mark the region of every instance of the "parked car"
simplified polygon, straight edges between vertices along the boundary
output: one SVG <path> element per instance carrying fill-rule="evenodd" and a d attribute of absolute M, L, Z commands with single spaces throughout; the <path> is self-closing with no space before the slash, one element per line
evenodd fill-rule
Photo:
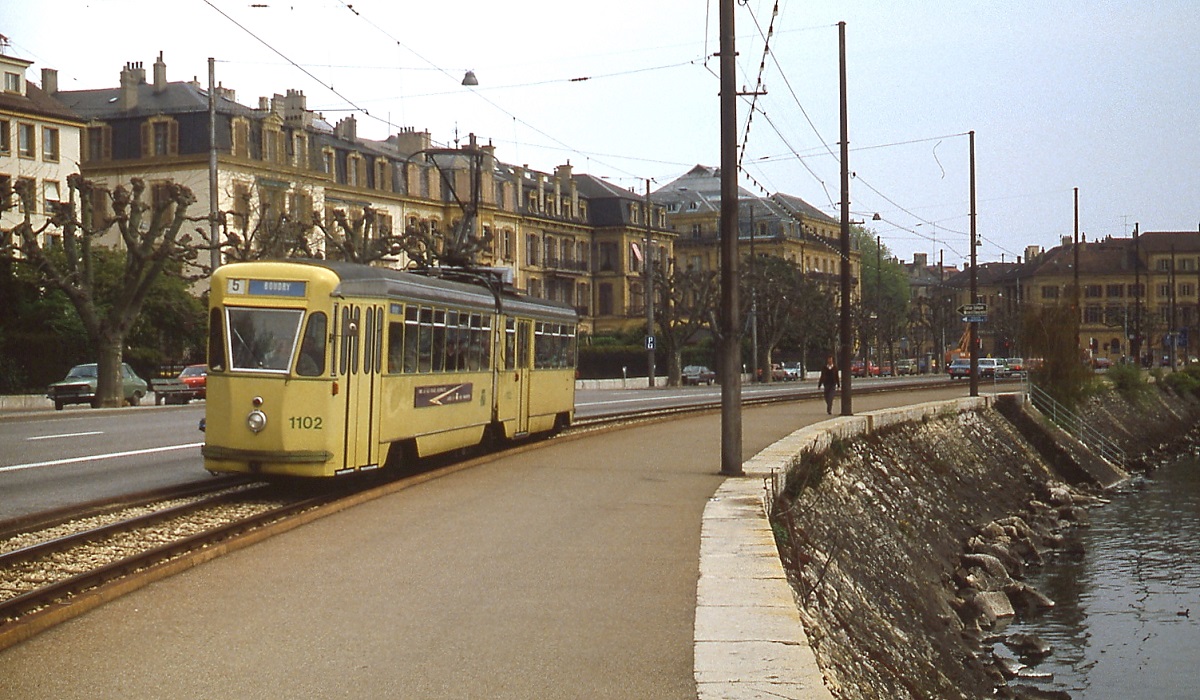
<path fill-rule="evenodd" d="M 954 359 L 947 367 L 947 372 L 951 380 L 970 377 L 971 365 L 969 358 Z"/>
<path fill-rule="evenodd" d="M 1112 365 L 1112 360 L 1107 357 L 1094 357 L 1092 360 L 1092 368 L 1095 370 L 1108 370 Z"/>
<path fill-rule="evenodd" d="M 897 376 L 916 375 L 918 372 L 918 367 L 917 360 L 913 359 L 900 359 L 896 361 L 895 368 L 895 372 Z"/>
<path fill-rule="evenodd" d="M 982 378 L 995 378 L 1002 374 L 1004 365 L 998 358 L 978 358 L 977 375 Z M 947 370 L 951 379 L 964 378 L 970 378 L 971 362 L 969 358 L 962 358 L 952 361 Z"/>
<path fill-rule="evenodd" d="M 982 378 L 995 378 L 1003 372 L 1004 365 L 1000 359 L 994 358 L 977 358 L 979 373 Z"/>
<path fill-rule="evenodd" d="M 682 373 L 682 380 L 684 385 L 696 385 L 703 384 L 712 385 L 716 379 L 716 374 L 706 366 L 691 365 L 683 368 Z"/>
<path fill-rule="evenodd" d="M 803 379 L 803 370 L 801 364 L 798 362 L 786 362 L 782 364 L 783 371 L 787 374 L 787 379 L 791 381 L 798 381 Z"/>
<path fill-rule="evenodd" d="M 71 369 L 63 380 L 50 384 L 47 391 L 47 398 L 53 401 L 56 410 L 62 410 L 66 404 L 86 403 L 95 407 L 99 405 L 96 395 L 98 375 L 98 365 L 94 363 L 77 365 Z M 121 367 L 122 393 L 123 400 L 131 406 L 137 405 L 146 394 L 148 389 L 148 383 L 138 376 L 128 364 L 123 363 Z"/>
<path fill-rule="evenodd" d="M 1026 365 L 1023 359 L 1018 357 L 1004 358 L 1005 374 L 1012 376 L 1024 376 L 1027 370 Z"/>
<path fill-rule="evenodd" d="M 851 376 L 856 377 L 879 376 L 880 372 L 880 368 L 871 361 L 856 360 L 851 363 Z"/>
<path fill-rule="evenodd" d="M 185 367 L 180 373 L 179 378 L 184 384 L 194 391 L 194 398 L 203 399 L 206 397 L 206 383 L 207 367 L 203 364 L 197 364 Z"/>

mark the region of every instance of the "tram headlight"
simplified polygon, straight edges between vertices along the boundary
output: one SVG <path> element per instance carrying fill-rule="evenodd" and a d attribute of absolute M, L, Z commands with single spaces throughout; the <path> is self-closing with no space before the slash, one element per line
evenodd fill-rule
<path fill-rule="evenodd" d="M 247 415 L 246 422 L 248 429 L 257 434 L 265 428 L 268 422 L 266 414 L 260 410 L 253 410 Z"/>

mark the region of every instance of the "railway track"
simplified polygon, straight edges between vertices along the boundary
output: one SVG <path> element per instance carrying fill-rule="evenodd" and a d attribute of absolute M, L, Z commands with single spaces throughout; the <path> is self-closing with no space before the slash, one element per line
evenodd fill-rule
<path fill-rule="evenodd" d="M 155 502 L 112 505 L 70 520 L 57 515 L 34 527 L 0 540 L 0 649 L 17 642 L 49 626 L 80 613 L 105 599 L 104 587 L 123 581 L 132 574 L 168 567 L 171 563 L 275 522 L 281 522 L 344 496 L 344 492 L 314 494 L 298 492 L 259 483 L 228 483 L 235 480 L 216 480 L 206 489 L 191 488 L 185 495 L 169 494 Z"/>

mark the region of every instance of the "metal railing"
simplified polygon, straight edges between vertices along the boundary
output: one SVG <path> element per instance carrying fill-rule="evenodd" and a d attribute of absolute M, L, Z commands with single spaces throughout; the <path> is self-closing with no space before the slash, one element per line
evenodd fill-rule
<path fill-rule="evenodd" d="M 1123 468 L 1125 467 L 1126 453 L 1115 442 L 1085 421 L 1082 417 L 1065 406 L 1031 382 L 1027 383 L 1031 403 L 1054 423 L 1109 462 Z"/>

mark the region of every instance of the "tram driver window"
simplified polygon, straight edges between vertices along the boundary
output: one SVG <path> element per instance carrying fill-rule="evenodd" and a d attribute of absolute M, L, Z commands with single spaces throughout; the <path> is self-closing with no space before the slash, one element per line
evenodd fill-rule
<path fill-rule="evenodd" d="M 231 370 L 265 370 L 286 371 L 289 366 L 303 314 L 301 310 L 237 308 L 227 308 L 232 363 Z"/>
<path fill-rule="evenodd" d="M 327 333 L 327 316 L 322 312 L 315 312 L 309 318 L 302 341 L 299 358 L 297 364 L 297 373 L 302 376 L 319 376 L 325 372 L 325 340 Z"/>

